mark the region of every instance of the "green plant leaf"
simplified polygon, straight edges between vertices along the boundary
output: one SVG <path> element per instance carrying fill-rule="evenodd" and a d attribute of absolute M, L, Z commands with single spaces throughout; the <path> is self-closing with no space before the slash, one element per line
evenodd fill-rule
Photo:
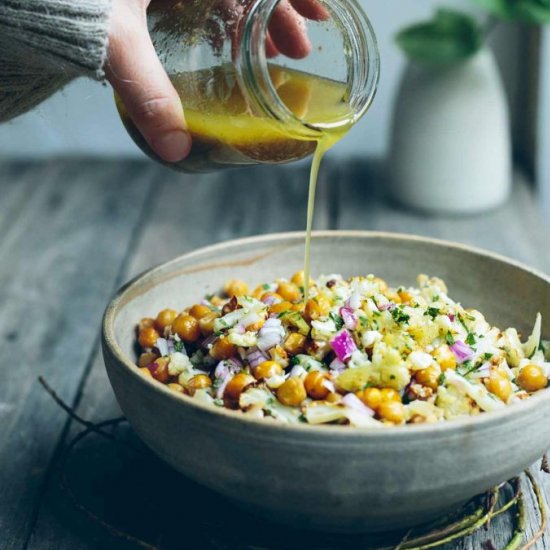
<path fill-rule="evenodd" d="M 512 19 L 537 24 L 545 24 L 550 23 L 550 0 L 474 0 L 474 2 L 495 16 L 504 19 Z"/>
<path fill-rule="evenodd" d="M 477 52 L 482 44 L 482 32 L 480 26 L 474 18 L 466 14 L 454 10 L 440 9 L 436 13 L 434 18 L 430 21 L 416 24 L 408 27 L 399 32 L 396 37 L 396 42 L 409 58 L 421 62 L 435 64 L 442 64 L 456 62 L 468 58 Z"/>
<path fill-rule="evenodd" d="M 519 0 L 514 5 L 514 12 L 515 18 L 529 23 L 540 24 L 545 24 L 550 23 L 550 2 L 547 0 Z"/>
<path fill-rule="evenodd" d="M 505 19 L 512 19 L 514 16 L 513 4 L 516 3 L 514 0 L 472 0 L 481 7 L 486 10 L 490 13 L 500 18 Z"/>

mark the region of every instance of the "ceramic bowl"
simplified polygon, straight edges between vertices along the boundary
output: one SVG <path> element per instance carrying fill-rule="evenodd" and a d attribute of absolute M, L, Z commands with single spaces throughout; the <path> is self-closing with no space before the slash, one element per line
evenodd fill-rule
<path fill-rule="evenodd" d="M 162 458 L 182 474 L 222 494 L 255 513 L 284 523 L 324 530 L 346 532 L 379 531 L 415 525 L 450 511 L 475 495 L 511 477 L 534 462 L 550 447 L 550 391 L 546 390 L 521 403 L 497 412 L 431 425 L 411 425 L 372 432 L 340 426 L 285 425 L 274 421 L 248 418 L 240 413 L 200 404 L 140 374 L 135 364 L 134 328 L 139 319 L 169 307 L 180 310 L 207 294 L 218 290 L 228 278 L 242 278 L 252 285 L 292 274 L 302 267 L 304 242 L 303 233 L 269 235 L 222 243 L 189 253 L 142 274 L 121 288 L 107 308 L 103 328 L 103 351 L 108 374 L 120 406 L 138 435 Z M 316 232 L 312 249 L 312 274 L 340 273 L 346 276 L 374 273 L 395 285 L 413 285 L 419 272 L 444 278 L 454 298 L 485 313 L 489 321 L 502 328 L 514 326 L 528 334 L 538 311 L 550 320 L 550 278 L 519 264 L 486 252 L 446 242 L 393 234 L 341 232 Z"/>

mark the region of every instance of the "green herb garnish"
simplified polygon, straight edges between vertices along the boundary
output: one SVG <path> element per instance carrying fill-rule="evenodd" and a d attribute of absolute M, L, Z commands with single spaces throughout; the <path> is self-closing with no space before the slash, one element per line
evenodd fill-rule
<path fill-rule="evenodd" d="M 433 320 L 440 314 L 440 310 L 438 308 L 434 307 L 428 307 L 424 314 L 426 316 L 430 316 L 432 319 Z"/>
<path fill-rule="evenodd" d="M 329 315 L 330 319 L 334 322 L 337 330 L 339 330 L 343 328 L 344 322 L 342 318 L 338 315 L 334 313 L 330 312 Z"/>

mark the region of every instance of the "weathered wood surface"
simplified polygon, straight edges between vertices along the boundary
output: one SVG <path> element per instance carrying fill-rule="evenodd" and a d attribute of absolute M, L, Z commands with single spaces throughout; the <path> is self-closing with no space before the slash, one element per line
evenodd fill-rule
<path fill-rule="evenodd" d="M 134 274 L 192 248 L 235 237 L 275 231 L 301 230 L 305 223 L 307 167 L 263 168 L 194 177 L 183 176 L 146 164 L 60 162 L 47 165 L 0 167 L 0 341 L 4 367 L 0 369 L 0 415 L 2 423 L 0 442 L 0 548 L 68 549 L 141 547 L 137 543 L 115 536 L 74 506 L 66 491 L 60 487 L 61 472 L 65 472 L 78 501 L 123 531 L 159 548 L 238 548 L 261 547 L 277 549 L 327 546 L 327 542 L 257 522 L 216 496 L 175 474 L 147 451 L 128 452 L 95 435 L 84 441 L 62 468 L 63 449 L 80 428 L 71 423 L 36 383 L 36 376 L 42 373 L 67 402 L 77 406 L 79 415 L 96 422 L 120 414 L 104 372 L 97 337 L 102 309 L 116 286 Z M 360 164 L 345 167 L 326 164 L 320 185 L 316 215 L 316 228 L 374 229 L 415 233 L 476 244 L 524 261 L 550 272 L 548 236 L 525 185 L 517 185 L 512 201 L 497 211 L 478 217 L 452 219 L 413 214 L 387 204 L 383 197 L 383 179 L 377 170 L 367 170 Z M 490 529 L 448 548 L 479 549 L 490 538 L 497 549 L 503 546 L 511 518 L 503 517 L 494 522 Z M 133 444 L 140 445 L 130 429 L 122 426 L 116 433 Z M 529 506 L 531 530 L 538 528 L 533 506 Z M 350 548 L 364 547 L 357 538 L 345 545 Z M 550 483 L 539 476 L 549 495 Z M 543 540 L 535 548 L 547 548 Z"/>

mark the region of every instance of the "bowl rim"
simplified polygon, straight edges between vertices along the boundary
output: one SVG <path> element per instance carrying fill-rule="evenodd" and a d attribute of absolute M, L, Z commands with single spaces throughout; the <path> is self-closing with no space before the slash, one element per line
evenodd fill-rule
<path fill-rule="evenodd" d="M 274 430 L 281 436 L 285 434 L 289 436 L 308 433 L 314 436 L 329 435 L 333 437 L 359 440 L 375 438 L 393 439 L 398 438 L 415 438 L 422 434 L 452 437 L 455 433 L 479 427 L 489 428 L 521 413 L 526 416 L 533 409 L 550 399 L 550 387 L 543 390 L 523 401 L 496 411 L 463 418 L 426 424 L 403 425 L 380 429 L 352 428 L 334 425 L 311 425 L 304 423 L 291 424 L 248 416 L 240 412 L 196 401 L 192 397 L 178 393 L 139 372 L 137 365 L 123 352 L 115 337 L 114 324 L 118 310 L 125 295 L 135 286 L 159 272 L 169 271 L 172 266 L 182 261 L 232 247 L 304 238 L 305 231 L 294 231 L 265 234 L 224 241 L 195 249 L 141 272 L 118 289 L 106 307 L 102 322 L 102 344 L 107 347 L 115 361 L 116 367 L 130 371 L 148 389 L 158 392 L 179 405 L 193 408 L 195 412 L 232 423 L 238 428 L 248 426 L 260 427 L 268 433 Z M 358 238 L 418 242 L 449 248 L 491 259 L 526 272 L 540 279 L 550 286 L 550 276 L 537 269 L 500 254 L 477 247 L 446 240 L 394 232 L 358 230 L 317 230 L 312 232 L 312 238 Z"/>

